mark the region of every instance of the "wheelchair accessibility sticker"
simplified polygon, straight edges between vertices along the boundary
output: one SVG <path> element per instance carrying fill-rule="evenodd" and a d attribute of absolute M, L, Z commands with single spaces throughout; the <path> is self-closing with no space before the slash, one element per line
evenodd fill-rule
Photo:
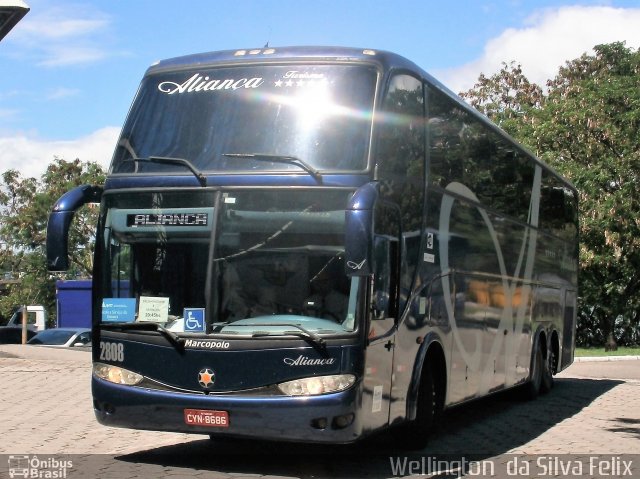
<path fill-rule="evenodd" d="M 184 308 L 184 328 L 185 332 L 205 332 L 205 308 Z"/>

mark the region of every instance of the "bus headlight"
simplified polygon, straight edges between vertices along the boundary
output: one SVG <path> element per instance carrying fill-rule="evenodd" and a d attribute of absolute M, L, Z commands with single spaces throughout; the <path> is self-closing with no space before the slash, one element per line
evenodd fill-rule
<path fill-rule="evenodd" d="M 128 385 L 134 385 L 138 384 L 143 380 L 143 376 L 137 373 L 112 365 L 100 363 L 94 363 L 93 368 L 93 374 L 100 378 L 113 383 Z"/>
<path fill-rule="evenodd" d="M 348 374 L 323 376 L 303 378 L 278 384 L 278 388 L 285 394 L 291 396 L 306 396 L 326 394 L 341 391 L 351 387 L 355 382 L 355 376 Z"/>

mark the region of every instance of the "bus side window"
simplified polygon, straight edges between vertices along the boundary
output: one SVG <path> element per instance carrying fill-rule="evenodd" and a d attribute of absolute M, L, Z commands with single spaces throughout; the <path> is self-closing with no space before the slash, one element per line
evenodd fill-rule
<path fill-rule="evenodd" d="M 383 100 L 382 112 L 377 122 L 378 136 L 376 144 L 376 178 L 380 183 L 380 195 L 386 201 L 395 205 L 397 209 L 397 227 L 402 229 L 402 256 L 395 279 L 397 291 L 394 297 L 398 304 L 394 305 L 393 316 L 400 310 L 404 309 L 407 293 L 411 289 L 420 261 L 421 237 L 425 191 L 425 103 L 423 83 L 412 75 L 398 74 L 391 78 Z"/>
<path fill-rule="evenodd" d="M 378 137 L 376 158 L 377 178 L 381 183 L 380 191 L 385 200 L 395 203 L 400 206 L 402 212 L 403 226 L 406 231 L 420 231 L 422 224 L 422 211 L 424 195 L 425 132 L 424 125 L 424 97 L 422 83 L 415 78 L 407 75 L 396 75 L 391 81 L 383 103 L 383 112 L 378 124 Z"/>

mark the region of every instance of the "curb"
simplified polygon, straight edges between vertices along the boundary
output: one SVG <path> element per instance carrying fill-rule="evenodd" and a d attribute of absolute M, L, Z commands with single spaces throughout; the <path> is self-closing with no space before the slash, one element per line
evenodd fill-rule
<path fill-rule="evenodd" d="M 640 360 L 640 356 L 635 355 L 635 356 L 632 355 L 628 356 L 605 356 L 583 357 L 574 357 L 574 362 L 595 362 L 618 361 Z"/>

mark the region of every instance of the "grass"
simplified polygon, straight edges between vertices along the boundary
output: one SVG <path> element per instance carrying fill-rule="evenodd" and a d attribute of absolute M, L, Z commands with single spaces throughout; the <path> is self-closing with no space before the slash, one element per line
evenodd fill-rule
<path fill-rule="evenodd" d="M 576 348 L 575 355 L 576 357 L 593 356 L 623 356 L 627 355 L 634 356 L 640 356 L 640 347 L 624 347 L 620 346 L 616 351 L 611 351 L 605 352 L 604 347 L 592 348 Z"/>

